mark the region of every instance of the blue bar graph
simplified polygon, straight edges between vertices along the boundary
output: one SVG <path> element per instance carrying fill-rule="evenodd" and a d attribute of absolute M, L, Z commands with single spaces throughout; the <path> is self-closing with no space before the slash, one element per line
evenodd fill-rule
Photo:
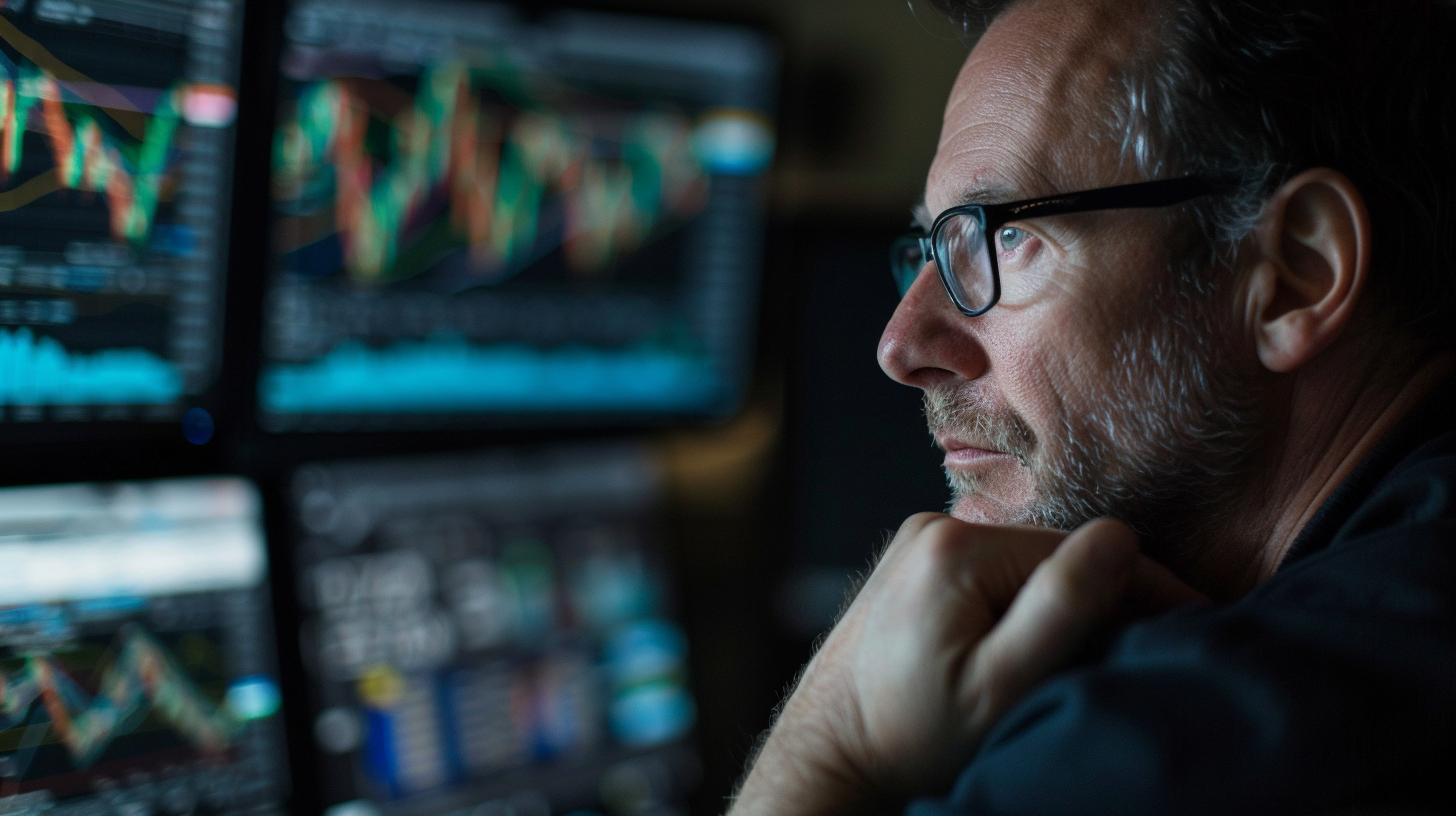
<path fill-rule="evenodd" d="M 443 410 L 699 410 L 723 398 L 724 377 L 708 356 L 672 349 L 648 347 L 609 349 L 582 346 L 541 349 L 520 345 L 482 346 L 457 338 L 440 338 L 376 348 L 356 342 L 343 343 L 326 355 L 308 363 L 270 365 L 263 373 L 259 398 L 265 411 L 280 413 L 436 412 Z"/>
<path fill-rule="evenodd" d="M 182 392 L 181 377 L 174 364 L 147 350 L 136 348 L 109 349 L 87 354 L 74 353 L 52 338 L 35 336 L 28 328 L 12 332 L 0 330 L 0 406 L 162 405 L 178 401 Z"/>

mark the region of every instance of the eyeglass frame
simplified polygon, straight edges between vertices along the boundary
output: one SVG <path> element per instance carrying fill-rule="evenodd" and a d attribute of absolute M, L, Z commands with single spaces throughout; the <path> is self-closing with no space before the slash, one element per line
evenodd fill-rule
<path fill-rule="evenodd" d="M 1168 207 L 1183 203 L 1202 196 L 1228 192 L 1236 187 L 1236 180 L 1230 177 L 1194 175 L 1091 189 L 999 204 L 968 203 L 952 207 L 937 215 L 929 230 L 916 228 L 895 241 L 891 249 L 892 274 L 896 280 L 896 289 L 901 289 L 896 254 L 902 255 L 910 240 L 916 240 L 922 255 L 921 272 L 927 263 L 934 263 L 947 294 L 958 310 L 967 317 L 976 317 L 986 313 L 998 303 L 1001 295 L 1000 273 L 994 245 L 996 231 L 1011 222 L 1026 219 L 1104 210 Z M 952 274 L 935 254 L 936 235 L 952 218 L 978 212 L 982 223 L 984 248 L 989 258 L 992 280 L 992 293 L 987 305 L 978 309 L 967 309 L 956 292 L 959 281 L 952 281 Z M 907 286 L 901 293 L 901 299 L 910 290 Z M 910 284 L 920 276 L 917 271 Z"/>

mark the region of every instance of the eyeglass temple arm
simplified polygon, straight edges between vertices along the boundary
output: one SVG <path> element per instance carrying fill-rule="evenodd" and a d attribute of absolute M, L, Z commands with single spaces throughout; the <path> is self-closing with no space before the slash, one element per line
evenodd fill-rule
<path fill-rule="evenodd" d="M 1233 179 L 1216 179 L 1195 176 L 1149 182 L 1142 182 L 1088 191 L 1069 193 L 1024 201 L 984 207 L 988 220 L 999 221 L 1106 209 L 1153 208 L 1175 205 L 1203 195 L 1226 191 L 1234 187 Z"/>

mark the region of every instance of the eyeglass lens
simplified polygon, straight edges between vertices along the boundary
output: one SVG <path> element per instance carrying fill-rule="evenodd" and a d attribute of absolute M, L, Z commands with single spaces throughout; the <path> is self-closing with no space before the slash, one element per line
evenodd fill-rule
<path fill-rule="evenodd" d="M 995 282 L 985 235 L 983 214 L 973 211 L 955 214 L 941 223 L 935 235 L 937 261 L 949 268 L 941 270 L 953 297 L 961 308 L 970 311 L 979 311 L 990 305 L 994 296 Z"/>
<path fill-rule="evenodd" d="M 995 280 L 985 236 L 983 214 L 975 210 L 950 216 L 943 221 L 933 235 L 935 259 L 947 269 L 937 269 L 956 304 L 966 311 L 978 311 L 988 308 L 995 296 Z M 917 235 L 908 235 L 895 242 L 891 252 L 892 273 L 900 298 L 905 297 L 929 261 L 924 252 L 925 242 Z"/>
<path fill-rule="evenodd" d="M 899 297 L 903 299 L 908 293 L 929 259 L 925 257 L 918 235 L 908 235 L 898 240 L 892 248 L 891 257 L 892 273 Z"/>

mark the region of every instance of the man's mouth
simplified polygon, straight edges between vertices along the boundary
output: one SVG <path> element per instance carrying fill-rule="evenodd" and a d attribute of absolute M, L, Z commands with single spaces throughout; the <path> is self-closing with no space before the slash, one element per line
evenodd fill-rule
<path fill-rule="evenodd" d="M 938 447 L 945 451 L 944 468 L 966 471 L 993 466 L 999 467 L 1010 461 L 1024 468 L 1029 466 L 1029 458 L 1034 449 L 1034 437 L 1029 427 L 1009 408 L 999 407 L 984 394 L 976 391 L 958 392 L 931 387 L 924 392 L 924 406 L 928 429 Z"/>
<path fill-rule="evenodd" d="M 1009 456 L 1006 452 L 990 447 L 987 443 L 976 440 L 964 440 L 951 437 L 937 437 L 936 441 L 938 446 L 945 451 L 944 467 L 962 467 Z"/>

